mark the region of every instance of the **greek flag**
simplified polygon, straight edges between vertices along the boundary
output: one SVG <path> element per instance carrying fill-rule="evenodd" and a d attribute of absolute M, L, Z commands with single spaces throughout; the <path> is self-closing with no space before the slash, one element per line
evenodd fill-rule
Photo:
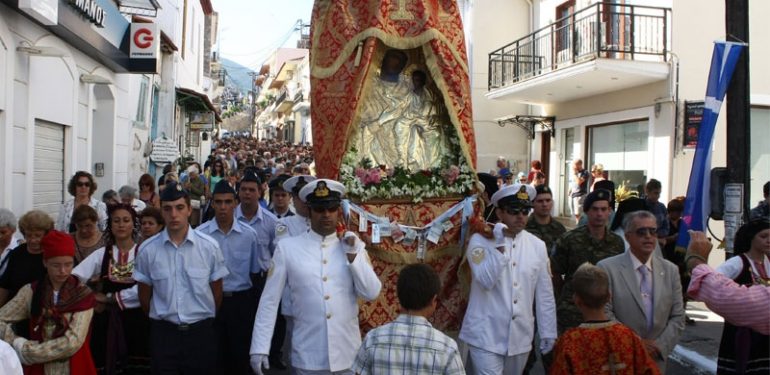
<path fill-rule="evenodd" d="M 676 247 L 686 248 L 689 243 L 690 237 L 687 230 L 705 231 L 707 217 L 710 212 L 709 190 L 710 182 L 711 152 L 714 132 L 720 109 L 737 62 L 744 47 L 743 43 L 721 42 L 715 42 L 708 82 L 702 119 L 699 131 L 696 149 L 688 186 L 684 210 Z"/>

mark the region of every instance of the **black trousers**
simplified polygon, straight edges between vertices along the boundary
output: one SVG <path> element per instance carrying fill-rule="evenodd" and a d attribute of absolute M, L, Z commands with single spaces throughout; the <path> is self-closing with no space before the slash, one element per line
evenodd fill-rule
<path fill-rule="evenodd" d="M 250 290 L 238 292 L 224 292 L 222 303 L 216 317 L 215 322 L 219 344 L 218 348 L 217 369 L 219 374 L 227 374 L 242 375 L 251 374 L 249 353 L 253 327 L 257 306 L 257 302 Z"/>
<path fill-rule="evenodd" d="M 216 332 L 213 318 L 186 325 L 177 325 L 166 321 L 156 320 L 151 320 L 151 345 L 150 349 L 151 363 L 151 372 L 155 375 L 207 375 L 215 373 L 216 368 L 217 348 Z"/>

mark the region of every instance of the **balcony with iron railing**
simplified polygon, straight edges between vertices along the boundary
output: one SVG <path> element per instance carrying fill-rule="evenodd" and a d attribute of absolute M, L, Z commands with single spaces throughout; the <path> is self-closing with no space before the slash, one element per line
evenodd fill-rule
<path fill-rule="evenodd" d="M 488 54 L 488 97 L 495 99 L 509 97 L 524 102 L 553 102 L 573 99 L 665 79 L 668 75 L 667 55 L 669 51 L 671 10 L 667 8 L 633 5 L 598 3 L 573 13 Z M 564 92 L 565 87 L 573 88 Z"/>

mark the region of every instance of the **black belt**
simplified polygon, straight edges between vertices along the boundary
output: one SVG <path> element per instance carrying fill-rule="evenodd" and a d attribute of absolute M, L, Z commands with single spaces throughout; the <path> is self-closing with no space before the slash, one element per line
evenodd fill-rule
<path fill-rule="evenodd" d="M 226 292 L 228 291 L 223 292 L 223 297 L 234 297 L 238 296 L 247 295 L 251 290 L 249 289 L 244 290 L 231 292 Z"/>
<path fill-rule="evenodd" d="M 168 327 L 178 331 L 187 331 L 195 329 L 201 327 L 209 326 L 213 324 L 215 318 L 208 318 L 192 323 L 184 323 L 178 324 L 170 322 L 164 320 L 160 320 L 152 319 L 152 322 L 158 324 L 162 326 Z"/>

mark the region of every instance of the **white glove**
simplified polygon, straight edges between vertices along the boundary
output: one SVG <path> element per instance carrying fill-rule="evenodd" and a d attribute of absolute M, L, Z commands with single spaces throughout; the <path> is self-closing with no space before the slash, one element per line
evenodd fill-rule
<path fill-rule="evenodd" d="M 546 354 L 552 351 L 554 347 L 555 343 L 556 340 L 552 338 L 540 338 L 540 343 L 539 347 L 542 354 Z"/>
<path fill-rule="evenodd" d="M 495 224 L 493 231 L 493 233 L 495 241 L 495 246 L 498 247 L 504 247 L 505 245 L 505 239 L 504 230 L 507 230 L 508 228 L 506 224 L 500 222 Z"/>
<path fill-rule="evenodd" d="M 347 254 L 358 254 L 358 247 L 360 240 L 354 232 L 350 231 L 346 231 L 344 235 L 342 240 L 343 248 Z"/>
<path fill-rule="evenodd" d="M 268 355 L 262 354 L 251 354 L 250 359 L 250 363 L 252 368 L 257 375 L 264 375 L 263 368 L 268 369 L 270 368 L 268 359 Z"/>

